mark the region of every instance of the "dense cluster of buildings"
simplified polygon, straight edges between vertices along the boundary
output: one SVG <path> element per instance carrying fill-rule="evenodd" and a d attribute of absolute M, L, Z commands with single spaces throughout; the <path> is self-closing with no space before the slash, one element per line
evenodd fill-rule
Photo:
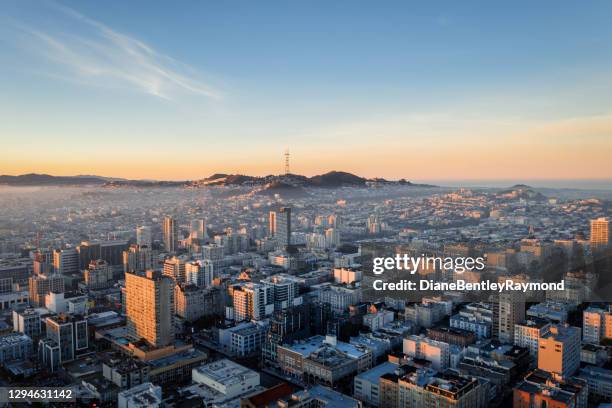
<path fill-rule="evenodd" d="M 166 189 L 66 190 L 41 192 L 44 202 L 2 196 L 3 213 L 0 217 L 0 368 L 4 381 L 73 388 L 80 400 L 121 407 L 189 406 L 261 408 L 266 407 L 368 407 L 391 408 L 428 407 L 488 407 L 510 403 L 517 407 L 586 407 L 612 401 L 612 308 L 604 290 L 609 278 L 603 274 L 611 264 L 609 207 L 599 199 L 547 198 L 523 185 L 507 190 L 403 190 L 375 183 L 364 189 L 313 192 L 290 201 L 238 187 L 231 191 Z M 394 297 L 372 298 L 368 293 L 368 260 L 374 244 L 399 253 L 486 257 L 486 270 L 462 276 L 469 281 L 487 278 L 524 280 L 564 278 L 568 289 L 562 293 L 504 293 L 477 299 L 463 292 L 423 293 L 417 301 Z M 432 269 L 417 272 L 441 280 L 457 279 L 456 272 Z"/>

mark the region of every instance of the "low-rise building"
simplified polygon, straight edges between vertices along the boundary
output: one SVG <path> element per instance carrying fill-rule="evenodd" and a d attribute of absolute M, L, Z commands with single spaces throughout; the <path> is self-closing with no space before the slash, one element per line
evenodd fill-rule
<path fill-rule="evenodd" d="M 117 396 L 117 404 L 118 408 L 157 408 L 162 406 L 162 388 L 149 382 L 148 382 L 133 387 L 129 389 L 119 392 Z"/>
<path fill-rule="evenodd" d="M 380 377 L 385 374 L 393 373 L 398 369 L 399 365 L 393 362 L 387 361 L 355 376 L 354 381 L 354 392 L 353 396 L 368 406 L 379 407 L 380 401 Z"/>
<path fill-rule="evenodd" d="M 588 397 L 588 387 L 585 381 L 576 379 L 561 381 L 552 374 L 541 370 L 535 370 L 529 374 L 514 388 L 513 395 L 513 408 L 549 407 L 562 408 L 586 408 Z"/>
<path fill-rule="evenodd" d="M 1 336 L 0 337 L 0 364 L 4 365 L 6 363 L 11 361 L 24 359 L 30 356 L 33 351 L 33 346 L 32 339 L 24 333 L 11 333 Z"/>

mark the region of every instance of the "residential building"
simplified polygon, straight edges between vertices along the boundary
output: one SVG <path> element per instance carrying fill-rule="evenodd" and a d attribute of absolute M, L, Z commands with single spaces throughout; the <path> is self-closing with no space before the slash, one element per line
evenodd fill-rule
<path fill-rule="evenodd" d="M 581 342 L 580 335 L 580 328 L 567 325 L 554 324 L 550 326 L 549 330 L 539 338 L 538 365 L 539 369 L 553 374 L 562 379 L 566 379 L 572 376 L 578 369 L 580 365 L 580 346 Z"/>
<path fill-rule="evenodd" d="M 134 340 L 144 339 L 150 344 L 157 347 L 166 346 L 174 342 L 174 280 L 153 271 L 148 271 L 144 274 L 125 273 L 127 327 L 129 336 Z"/>

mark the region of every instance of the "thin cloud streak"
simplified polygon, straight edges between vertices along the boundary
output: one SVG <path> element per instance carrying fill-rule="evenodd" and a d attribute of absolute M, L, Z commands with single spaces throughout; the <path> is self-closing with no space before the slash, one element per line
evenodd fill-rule
<path fill-rule="evenodd" d="M 204 83 L 194 70 L 170 57 L 162 54 L 143 42 L 126 34 L 116 31 L 105 25 L 64 6 L 53 5 L 68 20 L 69 26 L 78 26 L 78 33 L 53 32 L 41 29 L 33 29 L 25 25 L 17 26 L 28 38 L 29 48 L 35 53 L 67 71 L 63 73 L 48 73 L 58 77 L 72 78 L 80 83 L 87 83 L 93 86 L 128 88 L 167 100 L 174 100 L 184 96 L 205 97 L 209 99 L 222 99 L 221 93 Z"/>

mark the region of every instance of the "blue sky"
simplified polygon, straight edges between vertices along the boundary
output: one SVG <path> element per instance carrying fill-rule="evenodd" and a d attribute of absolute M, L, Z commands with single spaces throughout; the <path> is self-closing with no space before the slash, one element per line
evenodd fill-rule
<path fill-rule="evenodd" d="M 120 176 L 171 178 L 197 178 L 218 171 L 264 174 L 281 171 L 283 149 L 291 148 L 293 171 L 312 175 L 336 168 L 371 176 L 426 178 L 612 178 L 612 166 L 596 159 L 611 154 L 612 79 L 612 3 L 608 2 L 366 2 L 214 2 L 72 1 L 50 2 L 6 1 L 0 19 L 0 129 L 6 173 L 34 171 L 60 174 L 93 173 Z"/>

